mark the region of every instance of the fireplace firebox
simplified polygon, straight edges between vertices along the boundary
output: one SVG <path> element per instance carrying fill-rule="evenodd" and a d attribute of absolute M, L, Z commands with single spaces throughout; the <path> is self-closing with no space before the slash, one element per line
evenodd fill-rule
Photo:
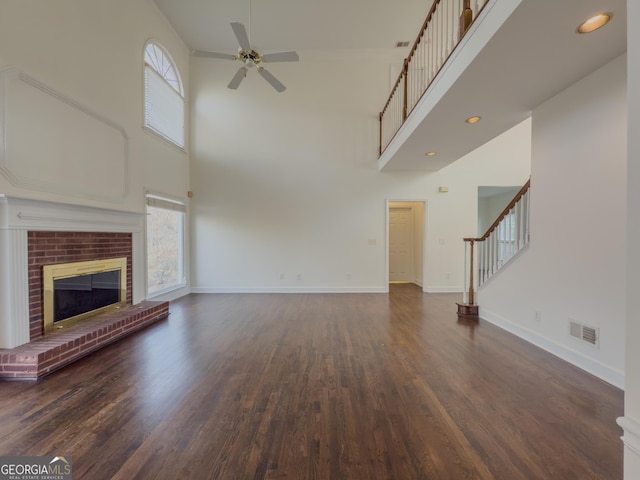
<path fill-rule="evenodd" d="M 127 258 L 123 257 L 103 260 L 78 262 L 43 266 L 43 278 L 44 290 L 43 294 L 44 326 L 45 334 L 49 334 L 59 329 L 73 325 L 98 314 L 126 306 Z"/>

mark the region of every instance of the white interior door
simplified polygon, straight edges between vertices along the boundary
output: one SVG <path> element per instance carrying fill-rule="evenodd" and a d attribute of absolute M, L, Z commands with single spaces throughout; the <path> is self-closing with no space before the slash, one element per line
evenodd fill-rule
<path fill-rule="evenodd" d="M 413 217 L 411 208 L 389 208 L 389 281 L 397 283 L 412 281 L 413 249 L 413 230 L 412 219 Z"/>

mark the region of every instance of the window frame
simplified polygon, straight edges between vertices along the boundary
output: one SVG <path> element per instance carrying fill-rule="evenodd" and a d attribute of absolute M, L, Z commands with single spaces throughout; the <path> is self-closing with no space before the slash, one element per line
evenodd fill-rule
<path fill-rule="evenodd" d="M 168 50 L 155 40 L 149 40 L 145 45 L 143 51 L 143 129 L 182 152 L 187 152 L 187 104 L 181 75 Z M 151 119 L 152 114 L 149 108 L 150 101 L 149 90 L 151 84 L 156 84 L 156 89 L 167 87 L 163 95 L 176 94 L 180 101 L 181 119 L 180 138 L 175 138 Z M 153 49 L 153 56 L 148 52 Z M 160 121 L 165 117 L 159 116 Z M 154 75 L 156 79 L 150 80 Z M 164 69 L 164 73 L 158 69 Z M 148 60 L 148 53 L 149 57 L 152 61 Z"/>
<path fill-rule="evenodd" d="M 188 231 L 187 227 L 188 221 L 188 206 L 186 200 L 181 200 L 165 195 L 155 193 L 147 191 L 145 195 L 145 286 L 146 298 L 154 298 L 188 287 Z M 149 290 L 149 259 L 150 253 L 149 244 L 150 240 L 149 233 L 149 220 L 150 218 L 149 207 L 178 212 L 182 214 L 181 218 L 178 242 L 179 260 L 178 258 L 179 277 L 178 282 L 167 287 L 151 292 Z"/>

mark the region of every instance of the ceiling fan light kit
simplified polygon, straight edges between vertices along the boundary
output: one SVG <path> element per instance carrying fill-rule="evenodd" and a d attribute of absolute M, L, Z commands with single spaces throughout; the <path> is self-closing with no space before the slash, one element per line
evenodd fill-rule
<path fill-rule="evenodd" d="M 262 63 L 289 62 L 295 62 L 299 60 L 298 54 L 294 51 L 280 52 L 262 55 L 251 48 L 249 38 L 243 24 L 239 22 L 231 22 L 232 29 L 240 46 L 238 53 L 236 55 L 214 52 L 195 50 L 193 55 L 197 57 L 237 60 L 243 63 L 230 82 L 227 87 L 231 89 L 237 89 L 251 67 L 255 67 L 260 75 L 275 89 L 279 92 L 286 90 L 286 86 L 278 80 L 267 70 L 262 65 Z"/>

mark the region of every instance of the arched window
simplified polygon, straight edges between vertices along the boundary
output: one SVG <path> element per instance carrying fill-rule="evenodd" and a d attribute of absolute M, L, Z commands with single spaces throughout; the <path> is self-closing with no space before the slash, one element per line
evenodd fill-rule
<path fill-rule="evenodd" d="M 145 127 L 182 149 L 185 145 L 185 130 L 184 123 L 185 111 L 184 92 L 179 74 L 172 60 L 164 48 L 155 43 L 147 43 L 144 53 L 145 105 Z"/>

